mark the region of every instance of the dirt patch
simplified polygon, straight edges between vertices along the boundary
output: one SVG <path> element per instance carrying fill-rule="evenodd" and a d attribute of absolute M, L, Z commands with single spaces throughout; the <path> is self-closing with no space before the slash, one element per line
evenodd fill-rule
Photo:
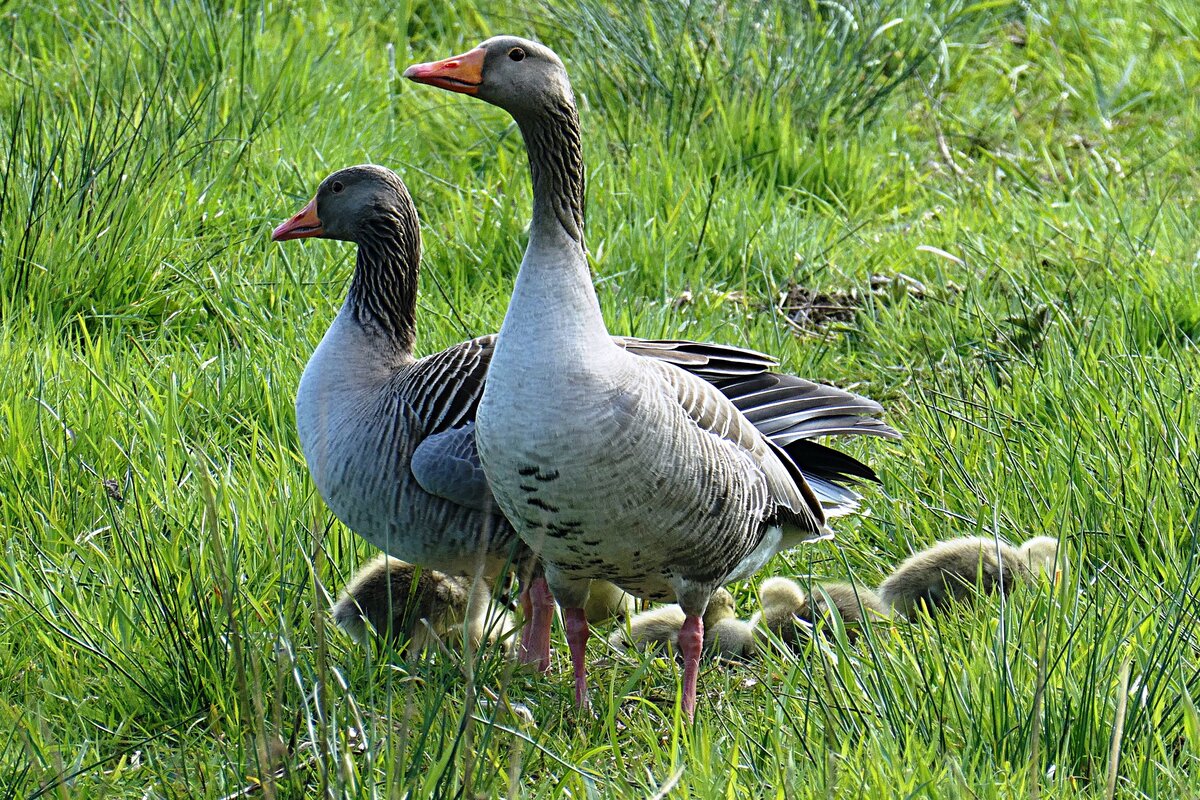
<path fill-rule="evenodd" d="M 867 287 L 817 291 L 792 282 L 781 299 L 779 309 L 800 334 L 818 334 L 830 329 L 852 329 L 858 311 L 870 301 L 875 303 L 890 304 L 904 298 L 924 300 L 928 293 L 923 283 L 902 273 L 891 275 L 871 275 Z"/>

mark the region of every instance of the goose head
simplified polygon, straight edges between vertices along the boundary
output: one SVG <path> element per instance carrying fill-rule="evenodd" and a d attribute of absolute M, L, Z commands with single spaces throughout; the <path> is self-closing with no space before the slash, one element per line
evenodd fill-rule
<path fill-rule="evenodd" d="M 553 107 L 565 101 L 574 104 L 570 84 L 564 64 L 553 51 L 541 44 L 514 36 L 497 36 L 487 40 L 468 52 L 439 61 L 415 64 L 407 68 L 402 75 L 414 81 L 473 96 L 504 109 L 517 118 L 547 107 Z"/>
<path fill-rule="evenodd" d="M 416 211 L 410 196 L 402 180 L 391 170 L 375 165 L 359 165 L 336 171 L 322 181 L 314 198 L 297 214 L 274 229 L 271 239 L 278 241 L 314 237 L 361 243 L 370 230 L 382 222 L 416 228 Z"/>

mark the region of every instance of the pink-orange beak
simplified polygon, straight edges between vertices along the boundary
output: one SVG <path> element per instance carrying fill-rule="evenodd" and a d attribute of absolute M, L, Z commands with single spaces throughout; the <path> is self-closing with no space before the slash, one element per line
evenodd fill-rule
<path fill-rule="evenodd" d="M 487 50 L 482 47 L 478 47 L 466 53 L 439 61 L 415 64 L 405 69 L 403 76 L 416 82 L 431 85 L 451 91 L 471 95 L 476 95 L 482 82 L 482 71 Z"/>
<path fill-rule="evenodd" d="M 317 214 L 316 198 L 314 198 L 297 214 L 274 229 L 271 237 L 273 241 L 281 241 L 318 236 L 324 235 L 323 225 Z"/>

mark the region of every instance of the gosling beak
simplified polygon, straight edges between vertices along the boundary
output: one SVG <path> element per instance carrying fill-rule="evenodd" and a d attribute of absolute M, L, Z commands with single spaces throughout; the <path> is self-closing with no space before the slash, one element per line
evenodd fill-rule
<path fill-rule="evenodd" d="M 403 76 L 416 82 L 431 85 L 451 91 L 471 95 L 476 95 L 482 82 L 482 69 L 487 51 L 482 47 L 478 47 L 466 53 L 439 61 L 415 64 L 405 69 Z"/>
<path fill-rule="evenodd" d="M 323 225 L 317 214 L 315 197 L 297 214 L 274 229 L 271 237 L 273 241 L 281 241 L 318 236 L 322 236 L 324 232 Z"/>

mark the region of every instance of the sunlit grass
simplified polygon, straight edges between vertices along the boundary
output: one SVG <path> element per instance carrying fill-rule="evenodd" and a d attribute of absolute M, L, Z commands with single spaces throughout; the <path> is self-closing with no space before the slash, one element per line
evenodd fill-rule
<path fill-rule="evenodd" d="M 438 3 L 6 5 L 0 24 L 0 631 L 0 797 L 225 797 L 264 780 L 263 796 L 482 796 L 1105 797 L 1116 716 L 1124 708 L 1114 787 L 1118 797 L 1194 797 L 1197 784 L 1198 445 L 1200 16 L 1189 2 L 717 4 L 589 0 L 568 12 L 541 4 L 520 17 L 486 3 Z M 523 675 L 493 652 L 421 663 L 355 647 L 329 627 L 323 609 L 370 549 L 333 521 L 313 491 L 295 441 L 292 400 L 301 368 L 341 303 L 353 255 L 339 244 L 270 245 L 269 227 L 299 209 L 330 170 L 368 160 L 398 168 L 422 211 L 426 252 L 418 349 L 427 352 L 500 326 L 531 207 L 521 138 L 501 111 L 398 79 L 394 66 L 458 52 L 497 32 L 536 33 L 566 57 L 580 101 L 589 176 L 588 239 L 602 305 L 613 332 L 717 340 L 774 352 L 787 369 L 877 397 L 906 437 L 898 447 L 847 443 L 876 466 L 884 485 L 867 492 L 871 515 L 841 522 L 838 540 L 779 557 L 770 571 L 875 584 L 911 550 L 951 535 L 1060 536 L 1068 545 L 1065 578 L 920 625 L 877 625 L 856 645 L 839 640 L 743 665 L 706 666 L 696 725 L 678 718 L 678 668 L 665 657 L 622 658 L 594 644 L 593 715 L 575 712 L 564 658 L 546 678 Z M 778 309 L 789 286 L 855 291 L 863 303 L 850 323 L 801 337 Z M 925 290 L 871 293 L 870 276 L 904 273 Z M 753 608 L 753 584 L 733 587 L 746 617 Z"/>

